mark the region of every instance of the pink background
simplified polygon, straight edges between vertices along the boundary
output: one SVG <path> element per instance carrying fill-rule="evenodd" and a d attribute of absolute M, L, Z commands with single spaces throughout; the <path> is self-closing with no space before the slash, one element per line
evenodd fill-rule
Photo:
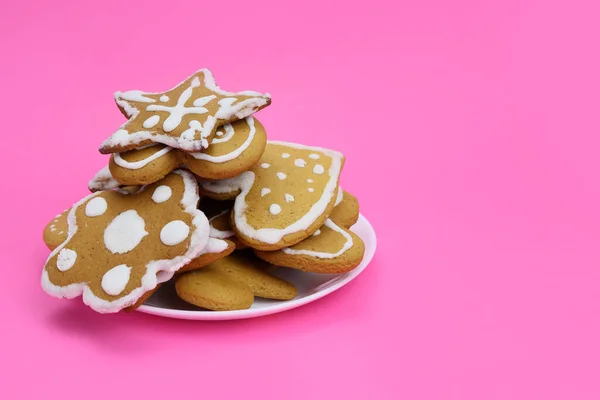
<path fill-rule="evenodd" d="M 0 18 L 0 74 L 3 151 L 1 258 L 0 399 L 34 397 L 70 399 L 145 398 L 251 398 L 504 399 L 599 399 L 600 395 L 600 277 L 598 243 L 600 235 L 599 134 L 600 78 L 598 7 L 591 1 L 377 1 L 332 3 L 304 0 L 293 6 L 284 1 L 212 2 L 145 1 L 136 3 L 122 0 L 70 5 L 43 1 L 5 3 Z M 94 313 L 77 301 L 59 301 L 46 296 L 39 287 L 40 272 L 48 252 L 40 238 L 46 221 L 87 193 L 86 182 L 107 160 L 95 149 L 124 120 L 111 100 L 114 90 L 168 88 L 200 67 L 210 67 L 223 89 L 271 91 L 274 103 L 259 114 L 271 138 L 336 148 L 348 157 L 341 184 L 360 199 L 363 212 L 376 228 L 380 247 L 370 267 L 354 282 L 323 300 L 286 313 L 252 320 L 211 323 L 162 319 L 138 313 L 103 316 Z"/>

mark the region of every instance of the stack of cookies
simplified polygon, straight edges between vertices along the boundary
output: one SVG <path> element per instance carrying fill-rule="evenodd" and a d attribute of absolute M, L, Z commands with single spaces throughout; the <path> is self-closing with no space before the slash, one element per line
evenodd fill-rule
<path fill-rule="evenodd" d="M 265 128 L 253 115 L 271 103 L 270 95 L 252 91 L 226 92 L 217 86 L 210 71 L 202 69 L 169 91 L 153 94 L 136 90 L 115 93 L 117 105 L 128 120 L 100 146 L 100 153 L 110 154 L 108 166 L 99 171 L 89 183 L 90 195 L 76 203 L 49 223 L 44 232 L 44 241 L 52 251 L 42 272 L 42 286 L 47 293 L 60 298 L 72 298 L 82 295 L 84 303 L 99 312 L 108 313 L 136 309 L 163 283 L 173 281 L 179 297 L 189 303 L 208 310 L 231 310 L 251 308 L 255 296 L 283 301 L 293 299 L 298 294 L 293 285 L 270 274 L 274 268 L 286 267 L 314 273 L 344 273 L 358 266 L 364 254 L 364 243 L 349 228 L 357 221 L 359 213 L 358 200 L 337 185 L 345 160 L 341 152 L 293 143 L 268 141 Z"/>

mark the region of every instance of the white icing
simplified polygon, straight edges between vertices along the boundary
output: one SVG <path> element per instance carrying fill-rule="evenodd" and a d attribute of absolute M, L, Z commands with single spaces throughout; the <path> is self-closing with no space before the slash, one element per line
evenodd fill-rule
<path fill-rule="evenodd" d="M 214 144 L 223 143 L 228 141 L 234 136 L 235 132 L 234 127 L 230 124 L 225 124 L 216 132 L 216 136 L 218 136 L 218 138 L 213 139 L 212 144 Z M 222 128 L 225 132 L 221 131 Z"/>
<path fill-rule="evenodd" d="M 290 255 L 305 255 L 323 259 L 330 259 L 338 257 L 345 253 L 349 249 L 352 247 L 353 243 L 352 237 L 349 233 L 337 226 L 332 220 L 328 219 L 323 224 L 332 230 L 337 232 L 343 236 L 346 240 L 344 244 L 340 250 L 334 253 L 330 253 L 308 250 L 304 249 L 300 250 L 301 249 L 286 248 L 282 249 L 283 252 Z M 315 234 L 317 235 L 316 231 Z M 319 230 L 317 232 L 321 231 Z"/>
<path fill-rule="evenodd" d="M 87 184 L 90 191 L 112 190 L 117 188 L 121 185 L 113 178 L 107 165 L 95 174 L 91 181 Z"/>
<path fill-rule="evenodd" d="M 340 188 L 338 188 L 338 192 L 335 204 L 335 206 L 337 206 L 342 202 L 343 198 L 343 191 L 340 186 Z"/>
<path fill-rule="evenodd" d="M 314 181 L 314 180 L 309 178 L 308 180 L 307 178 L 307 182 L 309 183 L 313 183 Z"/>
<path fill-rule="evenodd" d="M 53 224 L 50 228 L 51 233 L 52 232 L 55 232 L 57 229 Z"/>
<path fill-rule="evenodd" d="M 216 238 L 210 237 L 208 243 L 206 247 L 203 251 L 203 253 L 220 253 L 224 251 L 228 248 L 228 246 L 227 242 L 218 238 Z"/>
<path fill-rule="evenodd" d="M 312 188 L 308 188 L 308 191 L 312 193 L 313 191 L 314 193 L 314 188 L 310 187 Z"/>
<path fill-rule="evenodd" d="M 270 167 L 270 164 L 268 163 L 263 163 L 262 162 L 261 167 L 265 169 Z"/>
<path fill-rule="evenodd" d="M 64 272 L 68 270 L 74 266 L 77 257 L 77 253 L 73 250 L 64 248 L 58 253 L 57 260 L 57 267 L 60 271 Z"/>
<path fill-rule="evenodd" d="M 293 195 L 289 194 L 285 194 L 285 199 L 287 203 L 290 203 L 294 201 L 295 199 Z"/>
<path fill-rule="evenodd" d="M 251 144 L 255 136 L 256 130 L 253 117 L 248 117 L 244 120 L 250 128 L 249 134 L 245 141 L 238 147 L 229 153 L 223 155 L 217 156 L 213 156 L 206 153 L 199 152 L 189 153 L 196 159 L 201 160 L 205 160 L 209 161 L 213 163 L 222 163 L 233 160 L 241 155 Z M 220 140 L 220 142 L 217 142 L 218 138 L 213 140 L 212 144 L 225 142 L 225 141 L 230 139 L 231 136 L 227 137 L 227 136 Z M 232 132 L 235 129 L 231 128 Z"/>
<path fill-rule="evenodd" d="M 161 157 L 170 152 L 174 148 L 166 146 L 153 154 L 147 158 L 136 162 L 131 162 L 127 161 L 121 157 L 120 153 L 114 153 L 113 158 L 114 162 L 121 167 L 128 169 L 134 170 L 141 169 L 155 160 Z"/>
<path fill-rule="evenodd" d="M 288 153 L 284 153 L 280 156 L 285 159 L 286 159 L 290 157 L 290 154 Z"/>
<path fill-rule="evenodd" d="M 319 154 L 313 153 L 309 155 L 309 159 L 310 158 L 315 160 L 320 158 Z"/>
<path fill-rule="evenodd" d="M 87 202 L 85 209 L 85 214 L 89 217 L 93 217 L 103 215 L 106 211 L 108 206 L 106 200 L 102 197 L 97 197 Z"/>
<path fill-rule="evenodd" d="M 324 173 L 324 167 L 320 164 L 316 164 L 313 168 L 313 173 L 320 175 Z"/>
<path fill-rule="evenodd" d="M 118 92 L 120 98 L 127 101 L 133 101 L 137 102 L 152 103 L 156 101 L 144 95 L 148 94 L 138 90 L 131 90 L 129 91 L 120 93 Z"/>
<path fill-rule="evenodd" d="M 281 207 L 277 204 L 271 204 L 269 208 L 269 212 L 273 215 L 277 215 L 281 213 Z"/>
<path fill-rule="evenodd" d="M 128 210 L 116 216 L 107 227 L 104 232 L 104 243 L 106 248 L 114 254 L 124 254 L 134 249 L 148 233 L 145 229 L 145 221 L 139 215 L 136 210 Z"/>
<path fill-rule="evenodd" d="M 321 230 L 319 229 L 318 228 L 316 232 L 315 230 L 315 233 L 311 236 L 317 236 L 321 234 Z"/>
<path fill-rule="evenodd" d="M 272 191 L 268 188 L 262 188 L 261 191 L 261 197 L 263 197 L 271 192 Z"/>
<path fill-rule="evenodd" d="M 276 174 L 279 179 L 282 180 L 286 179 L 287 175 L 285 173 L 281 172 L 277 172 L 277 174 Z"/>
<path fill-rule="evenodd" d="M 124 264 L 121 264 L 111 269 L 104 274 L 101 281 L 101 286 L 104 291 L 108 294 L 114 296 L 119 295 L 125 288 L 130 280 L 131 268 Z"/>
<path fill-rule="evenodd" d="M 162 102 L 166 102 L 169 101 L 169 96 L 165 95 L 163 95 L 158 99 Z"/>
<path fill-rule="evenodd" d="M 285 235 L 306 230 L 313 224 L 315 220 L 323 214 L 333 198 L 337 185 L 343 158 L 341 153 L 331 150 L 292 143 L 270 141 L 267 146 L 285 146 L 300 149 L 318 151 L 331 158 L 331 164 L 327 172 L 328 180 L 319 199 L 311 207 L 308 212 L 287 226 L 281 229 L 273 228 L 264 228 L 256 229 L 248 224 L 245 214 L 247 210 L 246 197 L 253 185 L 256 177 L 253 171 L 245 172 L 234 178 L 217 181 L 204 181 L 199 183 L 207 190 L 214 193 L 230 193 L 240 190 L 240 194 L 236 198 L 234 206 L 234 220 L 236 229 L 245 236 L 254 240 L 271 244 L 278 243 Z M 309 191 L 315 191 L 311 187 Z"/>
<path fill-rule="evenodd" d="M 160 116 L 158 115 L 153 115 L 145 120 L 142 125 L 144 128 L 148 129 L 152 128 L 157 125 L 160 120 Z"/>
<path fill-rule="evenodd" d="M 73 298 L 82 295 L 84 303 L 100 313 L 113 313 L 133 304 L 145 293 L 153 289 L 160 283 L 167 281 L 173 277 L 174 273 L 199 255 L 206 246 L 209 238 L 209 225 L 205 215 L 197 209 L 198 200 L 197 181 L 194 175 L 187 171 L 179 170 L 173 172 L 181 176 L 184 184 L 184 193 L 180 203 L 185 212 L 191 215 L 194 228 L 189 245 L 185 254 L 169 259 L 151 260 L 145 267 L 145 272 L 141 279 L 141 286 L 137 287 L 124 296 L 108 301 L 95 295 L 86 283 L 74 283 L 64 286 L 58 286 L 51 281 L 48 271 L 45 267 L 40 278 L 42 287 L 49 295 L 60 298 Z M 79 229 L 76 216 L 77 209 L 86 202 L 100 193 L 93 193 L 76 203 L 71 209 L 67 216 L 68 227 L 68 235 L 65 241 L 48 256 L 47 263 L 61 251 L 70 241 Z"/>
<path fill-rule="evenodd" d="M 295 166 L 303 168 L 304 167 L 307 165 L 306 161 L 302 159 L 296 159 L 294 162 Z"/>
<path fill-rule="evenodd" d="M 152 199 L 155 203 L 159 204 L 167 201 L 172 195 L 172 189 L 168 186 L 164 185 L 160 185 L 162 186 L 157 187 L 153 193 L 152 195 Z"/>
<path fill-rule="evenodd" d="M 209 219 L 210 225 L 210 237 L 213 238 L 225 239 L 234 236 L 234 232 L 232 230 L 226 231 L 222 231 L 215 228 L 212 223 L 213 220 L 223 215 L 231 212 L 231 210 L 227 209 L 229 210 L 225 210 Z"/>
<path fill-rule="evenodd" d="M 188 225 L 183 221 L 179 220 L 175 220 L 168 223 L 161 229 L 160 235 L 160 239 L 165 245 L 169 246 L 173 246 L 178 244 L 184 241 L 188 237 L 190 229 Z"/>

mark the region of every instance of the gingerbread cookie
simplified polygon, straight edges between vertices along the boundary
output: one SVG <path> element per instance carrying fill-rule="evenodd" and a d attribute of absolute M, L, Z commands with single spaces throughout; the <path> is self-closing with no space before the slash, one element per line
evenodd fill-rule
<path fill-rule="evenodd" d="M 231 226 L 230 218 L 233 201 L 217 201 L 206 197 L 201 200 L 199 209 L 203 211 L 209 220 L 210 228 L 210 236 L 216 238 L 225 239 L 234 243 L 236 250 L 241 250 L 248 247 L 237 238 Z"/>
<path fill-rule="evenodd" d="M 49 249 L 53 250 L 65 241 L 67 237 L 68 231 L 67 215 L 70 210 L 68 209 L 57 215 L 51 222 L 47 224 L 43 232 L 43 238 L 44 242 Z"/>
<path fill-rule="evenodd" d="M 64 242 L 53 251 L 47 261 L 42 274 L 42 286 L 47 293 L 60 298 L 73 298 L 83 294 L 83 301 L 96 311 L 104 313 L 116 312 L 134 304 L 146 293 L 152 290 L 160 283 L 167 281 L 181 268 L 200 255 L 206 247 L 209 239 L 209 225 L 205 215 L 197 209 L 199 199 L 195 177 L 190 172 L 178 170 L 154 184 L 143 187 L 134 193 L 118 190 L 106 190 L 93 193 L 72 206 L 67 218 L 68 235 Z"/>
<path fill-rule="evenodd" d="M 114 179 L 110 171 L 108 166 L 105 166 L 96 173 L 92 179 L 88 184 L 88 188 L 91 192 L 95 192 L 103 190 L 110 190 L 119 188 L 122 185 Z"/>
<path fill-rule="evenodd" d="M 250 247 L 261 250 L 272 251 L 291 246 L 300 242 L 314 233 L 324 222 L 331 213 L 335 204 L 339 177 L 344 163 L 344 158 L 341 153 L 326 149 L 282 142 L 269 142 L 260 161 L 250 170 L 234 178 L 215 181 L 200 181 L 200 192 L 209 197 L 219 200 L 235 199 L 232 217 L 232 225 L 237 237 Z"/>
<path fill-rule="evenodd" d="M 178 296 L 188 303 L 207 309 L 220 311 L 246 309 L 251 308 L 255 296 L 271 299 L 282 300 L 293 299 L 297 294 L 296 288 L 288 282 L 270 275 L 265 270 L 266 264 L 248 252 L 236 252 L 201 269 L 184 274 L 176 278 L 175 285 Z"/>
<path fill-rule="evenodd" d="M 325 222 L 312 236 L 293 246 L 276 251 L 255 251 L 256 255 L 267 262 L 308 272 L 323 273 L 342 273 L 347 272 L 357 267 L 363 259 L 365 249 L 363 241 L 356 234 L 345 228 L 354 224 L 359 216 L 358 203 L 355 197 L 344 191 L 342 196 L 338 197 L 338 203 L 331 215 Z"/>
<path fill-rule="evenodd" d="M 203 68 L 173 88 L 165 92 L 153 93 L 136 90 L 115 93 L 115 100 L 121 111 L 129 120 L 124 124 L 109 138 L 102 143 L 99 151 L 104 154 L 122 152 L 153 143 L 161 143 L 171 147 L 193 152 L 208 148 L 218 127 L 227 123 L 242 119 L 269 105 L 271 101 L 270 95 L 251 91 L 244 91 L 235 93 L 224 91 L 217 86 L 211 72 Z"/>
<path fill-rule="evenodd" d="M 264 151 L 266 144 L 266 133 L 264 128 L 257 119 L 251 116 L 244 119 L 223 126 L 217 129 L 215 138 L 208 149 L 198 152 L 189 153 L 161 144 L 156 144 L 125 152 L 112 154 L 109 165 L 111 173 L 115 180 L 124 185 L 138 185 L 152 183 L 182 165 L 201 178 L 210 179 L 223 179 L 236 176 L 249 169 L 257 163 Z"/>

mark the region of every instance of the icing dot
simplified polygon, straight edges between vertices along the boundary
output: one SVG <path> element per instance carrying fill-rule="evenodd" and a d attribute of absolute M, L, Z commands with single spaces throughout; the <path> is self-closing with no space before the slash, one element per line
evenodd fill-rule
<path fill-rule="evenodd" d="M 288 153 L 283 153 L 282 156 L 282 158 L 286 159 L 290 157 L 290 154 Z"/>
<path fill-rule="evenodd" d="M 324 167 L 322 165 L 318 164 L 316 164 L 313 168 L 313 173 L 314 173 L 319 175 L 324 173 Z"/>
<path fill-rule="evenodd" d="M 108 294 L 113 296 L 117 296 L 124 290 L 130 279 L 131 268 L 124 264 L 121 264 L 111 269 L 104 274 L 102 278 L 101 285 L 102 289 Z"/>
<path fill-rule="evenodd" d="M 277 174 L 276 174 L 279 179 L 282 180 L 286 179 L 287 175 L 285 173 L 281 172 L 277 172 Z"/>
<path fill-rule="evenodd" d="M 165 95 L 163 95 L 158 99 L 162 102 L 166 102 L 169 101 L 169 96 Z"/>
<path fill-rule="evenodd" d="M 293 202 L 295 199 L 293 195 L 289 194 L 285 194 L 285 199 L 287 203 Z"/>
<path fill-rule="evenodd" d="M 86 204 L 85 211 L 86 216 L 91 217 L 99 216 L 105 213 L 107 209 L 107 204 L 106 200 L 102 197 L 95 197 Z"/>
<path fill-rule="evenodd" d="M 296 167 L 305 167 L 307 163 L 306 162 L 305 160 L 301 159 L 296 159 L 294 163 Z"/>
<path fill-rule="evenodd" d="M 261 167 L 265 169 L 270 167 L 270 164 L 268 163 L 263 163 L 262 162 Z"/>
<path fill-rule="evenodd" d="M 77 253 L 73 250 L 64 248 L 58 253 L 57 260 L 57 268 L 63 272 L 68 270 L 74 266 L 77 257 Z"/>
<path fill-rule="evenodd" d="M 160 185 L 162 186 L 157 187 L 154 192 L 152 196 L 152 200 L 157 204 L 162 203 L 168 200 L 172 195 L 172 189 L 168 186 L 164 185 Z"/>
<path fill-rule="evenodd" d="M 312 188 L 308 188 L 309 193 L 310 192 L 314 192 L 314 189 Z"/>
<path fill-rule="evenodd" d="M 224 135 L 224 132 L 219 130 L 219 131 L 216 132 L 216 136 L 220 137 Z"/>
<path fill-rule="evenodd" d="M 142 125 L 143 125 L 144 128 L 148 129 L 152 128 L 157 125 L 160 119 L 160 116 L 158 115 L 153 115 L 145 120 Z"/>
<path fill-rule="evenodd" d="M 61 235 L 65 232 L 61 231 L 60 230 L 59 235 Z"/>
<path fill-rule="evenodd" d="M 317 236 L 321 234 L 321 232 L 319 228 L 313 235 L 313 236 Z"/>
<path fill-rule="evenodd" d="M 263 197 L 271 192 L 272 191 L 268 188 L 264 188 L 262 189 L 261 190 L 261 197 Z"/>
<path fill-rule="evenodd" d="M 313 183 L 315 181 L 312 179 L 307 179 L 308 184 L 309 183 Z"/>
<path fill-rule="evenodd" d="M 315 159 L 315 160 L 320 158 L 320 156 L 318 154 L 314 153 L 313 153 L 309 155 L 309 158 L 314 159 Z"/>
<path fill-rule="evenodd" d="M 280 214 L 281 210 L 281 207 L 277 204 L 271 204 L 269 208 L 269 210 L 272 215 L 276 215 Z"/>
<path fill-rule="evenodd" d="M 145 222 L 143 218 L 138 215 L 137 211 L 133 210 L 128 210 L 115 217 L 107 227 L 104 232 L 104 243 L 106 248 L 114 254 L 124 254 L 134 249 L 148 233 L 145 229 Z"/>
<path fill-rule="evenodd" d="M 53 224 L 50 228 L 51 232 L 55 232 L 57 230 Z"/>
<path fill-rule="evenodd" d="M 179 220 L 175 220 L 168 223 L 161 229 L 160 236 L 161 241 L 166 245 L 171 246 L 177 245 L 182 242 L 188 237 L 190 228 L 184 221 Z"/>

